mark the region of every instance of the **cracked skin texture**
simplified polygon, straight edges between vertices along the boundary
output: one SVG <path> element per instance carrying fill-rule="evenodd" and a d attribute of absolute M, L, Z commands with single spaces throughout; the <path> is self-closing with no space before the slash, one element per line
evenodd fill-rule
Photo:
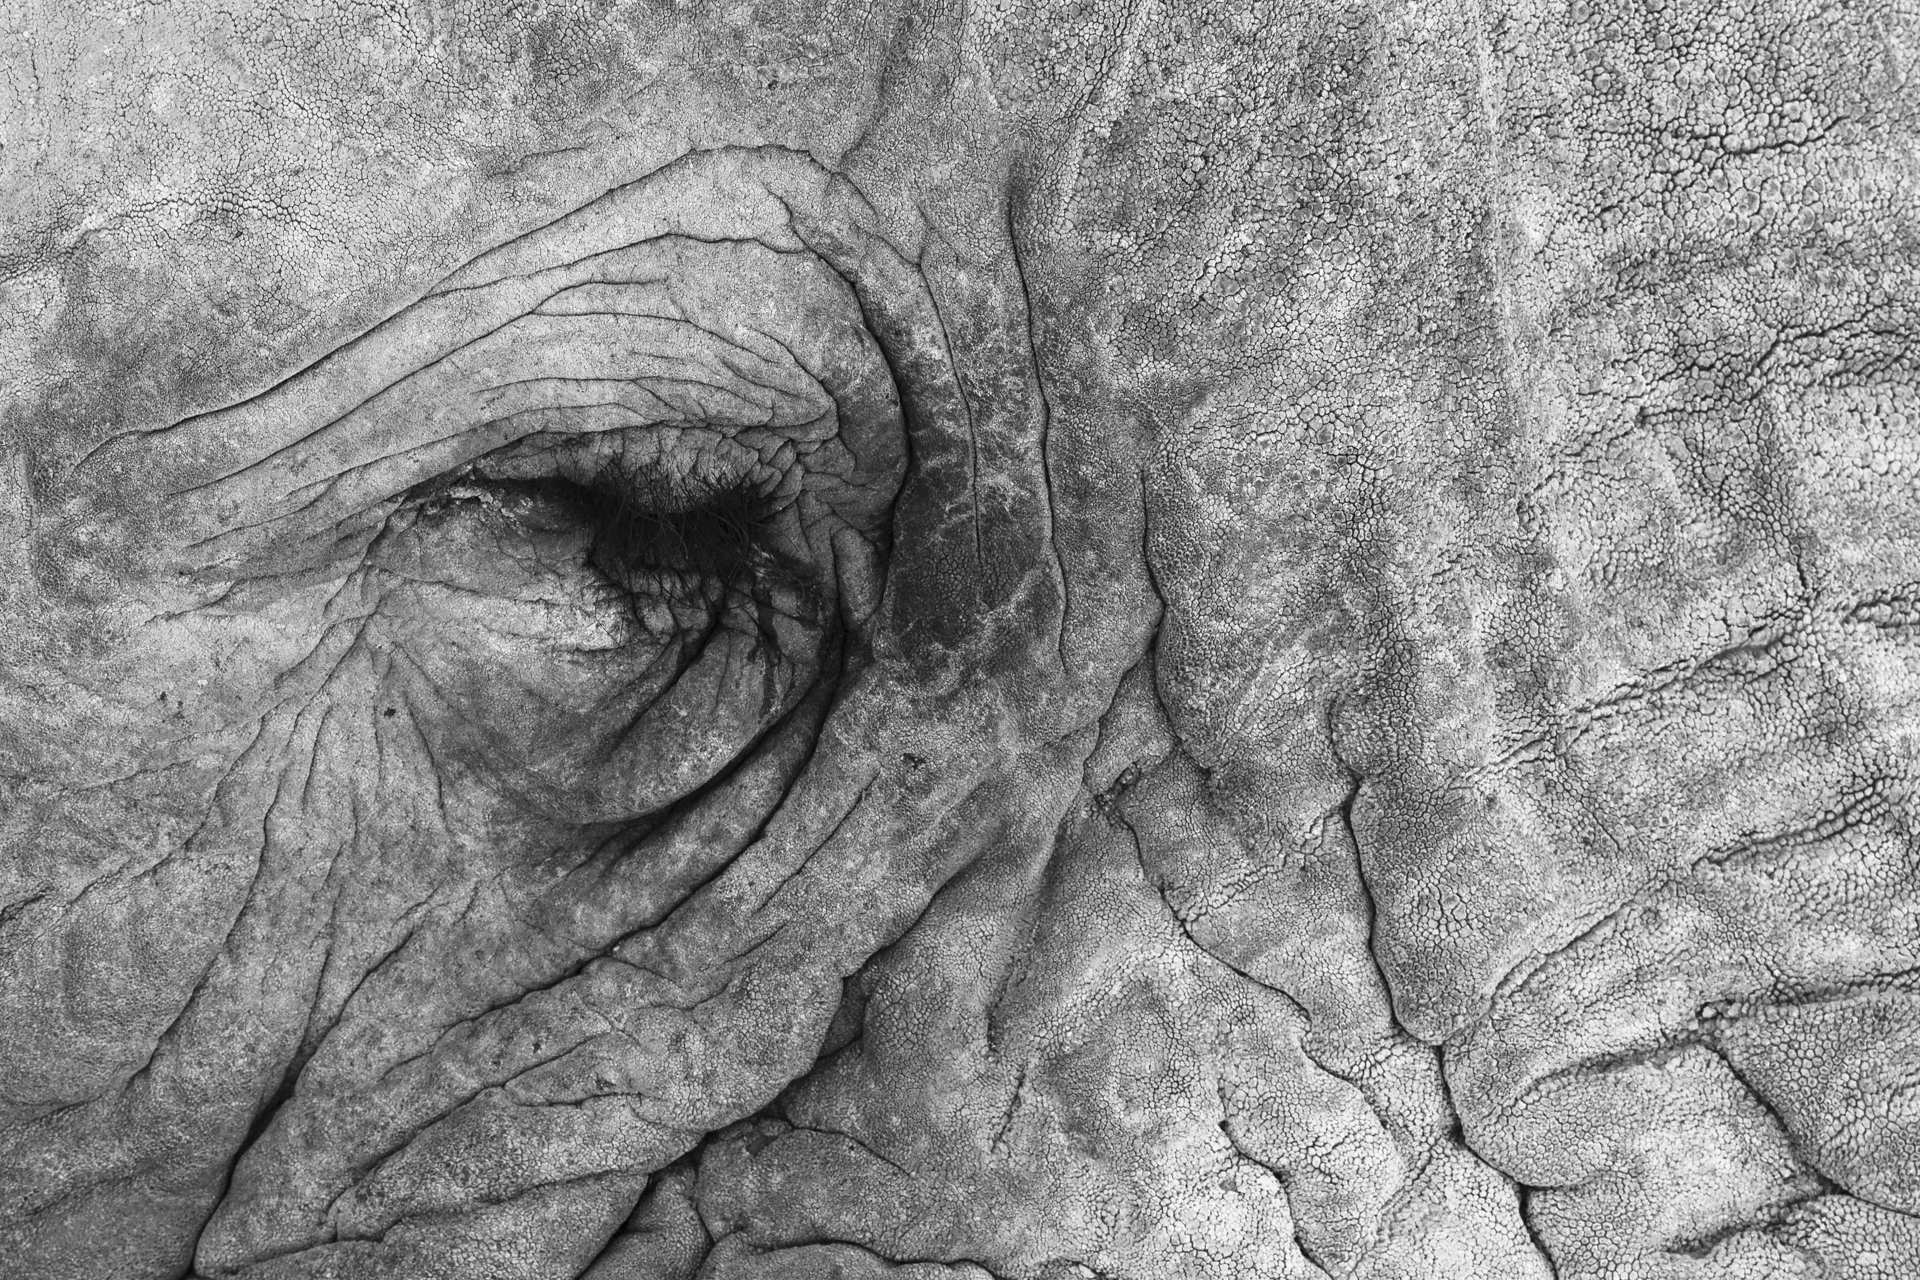
<path fill-rule="evenodd" d="M 525 1278 L 1820 1277 L 1891 1280 L 1920 1273 L 1920 906 L 1911 779 L 1920 595 L 1914 437 L 1913 15 L 1895 5 L 1571 4 L 343 7 L 31 15 L 6 56 L 0 535 L 9 630 L 0 711 L 0 1273 L 30 1278 Z M 731 484 L 763 506 L 736 582 L 582 520 L 580 488 L 611 483 L 673 510 Z"/>

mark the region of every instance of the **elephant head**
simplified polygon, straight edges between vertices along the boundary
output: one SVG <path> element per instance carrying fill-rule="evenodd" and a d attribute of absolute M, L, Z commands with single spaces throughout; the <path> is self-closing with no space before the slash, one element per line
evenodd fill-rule
<path fill-rule="evenodd" d="M 0 827 L 0 1274 L 63 1280 L 1015 1278 L 1889 1276 L 1920 1270 L 1920 892 L 1913 829 L 1916 585 L 1912 14 L 1872 1 L 1805 13 L 1694 0 L 1521 5 L 716 5 L 680 3 L 46 11 L 13 37 L 5 149 Z"/>

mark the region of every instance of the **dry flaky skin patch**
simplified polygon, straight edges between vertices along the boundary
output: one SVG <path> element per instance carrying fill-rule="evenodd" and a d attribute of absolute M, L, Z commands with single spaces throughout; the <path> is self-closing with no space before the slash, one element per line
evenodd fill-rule
<path fill-rule="evenodd" d="M 9 642 L 0 703 L 0 1273 L 25 1277 L 1164 1278 L 1205 1277 L 1902 1277 L 1920 1273 L 1920 911 L 1912 791 L 1916 561 L 1912 13 L 1887 4 L 1139 4 L 577 6 L 37 17 L 10 58 L 0 345 L 10 457 L 0 488 Z"/>

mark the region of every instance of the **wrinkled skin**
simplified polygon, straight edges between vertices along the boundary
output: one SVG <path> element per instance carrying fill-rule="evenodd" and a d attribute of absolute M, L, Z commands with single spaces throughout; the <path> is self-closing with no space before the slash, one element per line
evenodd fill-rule
<path fill-rule="evenodd" d="M 0 743 L 0 1273 L 39 1280 L 132 1278 L 1367 1277 L 1907 1277 L 1920 1273 L 1920 905 L 1913 781 L 1920 673 L 1913 12 L 1887 3 L 1254 6 L 1189 0 L 1165 6 L 618 5 L 221 10 L 209 2 L 87 18 L 55 4 L 16 18 L 6 57 Z"/>

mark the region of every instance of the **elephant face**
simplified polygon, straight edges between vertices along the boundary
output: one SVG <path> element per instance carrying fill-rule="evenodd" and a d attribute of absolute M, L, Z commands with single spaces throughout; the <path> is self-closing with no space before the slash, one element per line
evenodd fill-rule
<path fill-rule="evenodd" d="M 1911 644 L 1920 611 L 1912 488 L 1911 16 L 1866 3 L 1798 17 L 1699 3 L 1248 8 L 1197 0 L 1164 6 L 442 6 L 50 17 L 18 40 L 5 165 L 5 641 L 0 721 L 0 1258 L 31 1277 L 462 1278 L 1906 1276 L 1920 1266 Z"/>

